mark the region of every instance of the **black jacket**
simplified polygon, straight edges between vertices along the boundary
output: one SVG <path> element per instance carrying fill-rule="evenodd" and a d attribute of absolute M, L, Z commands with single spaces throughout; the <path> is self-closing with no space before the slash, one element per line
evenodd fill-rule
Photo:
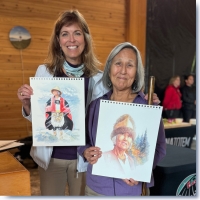
<path fill-rule="evenodd" d="M 194 102 L 196 99 L 196 87 L 190 86 L 192 87 L 190 87 L 186 85 L 184 86 L 183 86 L 181 90 L 182 96 L 182 103 L 183 109 L 191 109 L 196 110 L 196 104 L 195 106 Z"/>

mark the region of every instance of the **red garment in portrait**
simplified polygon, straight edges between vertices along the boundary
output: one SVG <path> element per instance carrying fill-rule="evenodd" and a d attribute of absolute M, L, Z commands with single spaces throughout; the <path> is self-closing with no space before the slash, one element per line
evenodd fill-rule
<path fill-rule="evenodd" d="M 66 103 L 65 98 L 64 100 L 61 96 L 60 99 L 60 112 L 64 113 L 68 113 L 67 116 L 68 114 L 68 119 L 69 117 L 72 121 L 72 117 L 71 113 L 70 108 L 66 106 Z M 45 107 L 47 108 L 45 109 L 46 115 L 46 119 L 48 116 L 48 112 L 56 112 L 56 108 L 55 99 L 53 96 L 51 99 L 51 104 Z"/>
<path fill-rule="evenodd" d="M 72 130 L 73 128 L 73 126 L 72 115 L 67 101 L 61 97 L 58 99 L 57 100 L 53 97 L 47 101 L 47 104 L 45 110 L 45 115 L 46 119 L 45 122 L 45 126 L 50 130 L 54 130 L 58 129 L 63 130 L 67 129 Z M 56 106 L 55 100 L 56 101 L 58 101 Z"/>

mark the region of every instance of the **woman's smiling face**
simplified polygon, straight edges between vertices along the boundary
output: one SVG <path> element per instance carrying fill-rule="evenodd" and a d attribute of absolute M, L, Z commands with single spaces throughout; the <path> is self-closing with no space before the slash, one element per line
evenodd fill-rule
<path fill-rule="evenodd" d="M 135 79 L 137 70 L 137 59 L 136 54 L 132 49 L 128 48 L 124 48 L 114 57 L 112 61 L 109 75 L 110 77 L 111 82 L 113 86 L 113 90 L 122 91 L 127 89 L 131 89 L 132 91 L 132 85 Z"/>
<path fill-rule="evenodd" d="M 68 26 L 63 26 L 60 31 L 59 40 L 60 47 L 61 47 L 64 54 L 66 60 L 72 64 L 81 64 L 81 54 L 83 53 L 85 46 L 85 41 L 83 32 L 77 23 L 75 23 Z"/>

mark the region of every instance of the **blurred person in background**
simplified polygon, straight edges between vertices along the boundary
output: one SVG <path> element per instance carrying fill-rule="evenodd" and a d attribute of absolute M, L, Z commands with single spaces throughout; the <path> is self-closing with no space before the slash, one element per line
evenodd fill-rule
<path fill-rule="evenodd" d="M 191 118 L 192 119 L 196 119 L 196 87 L 194 85 L 194 76 L 190 74 L 191 75 L 188 75 L 184 76 L 185 84 L 181 89 L 182 95 L 182 100 L 183 108 L 182 106 L 183 117 L 183 121 L 185 122 L 189 122 Z"/>
<path fill-rule="evenodd" d="M 182 106 L 181 97 L 182 95 L 180 91 L 180 85 L 181 81 L 180 80 L 180 76 L 173 76 L 170 80 L 168 85 L 165 91 L 163 102 L 163 109 L 164 115 L 169 121 L 170 123 L 173 119 L 181 117 L 181 110 Z"/>

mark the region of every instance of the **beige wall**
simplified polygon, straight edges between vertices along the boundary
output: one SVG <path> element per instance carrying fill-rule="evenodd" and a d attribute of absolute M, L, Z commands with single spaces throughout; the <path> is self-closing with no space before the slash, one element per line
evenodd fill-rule
<path fill-rule="evenodd" d="M 0 139 L 19 139 L 27 136 L 31 134 L 31 124 L 21 116 L 21 105 L 16 94 L 18 89 L 22 84 L 27 83 L 29 84 L 29 77 L 34 75 L 38 65 L 43 63 L 46 56 L 50 36 L 54 22 L 57 18 L 59 12 L 68 9 L 78 9 L 84 16 L 90 27 L 95 45 L 95 50 L 98 57 L 101 62 L 104 63 L 111 49 L 117 44 L 127 40 L 140 45 L 144 34 L 140 35 L 140 42 L 136 43 L 138 39 L 137 37 L 133 39 L 130 36 L 131 26 L 128 15 L 134 6 L 140 4 L 141 0 L 134 0 L 134 5 L 130 4 L 129 0 L 76 0 L 78 1 L 70 0 L 33 0 L 1 0 L 0 7 Z M 30 32 L 31 36 L 31 42 L 27 49 L 21 50 L 15 49 L 11 44 L 8 37 L 11 29 L 17 25 L 22 26 Z M 144 31 L 140 23 L 135 23 L 133 29 L 135 34 L 140 34 Z M 139 28 L 142 31 L 134 31 Z M 130 19 L 134 21 L 134 16 Z M 143 51 L 143 47 L 138 49 Z M 101 69 L 103 70 L 103 65 Z"/>

